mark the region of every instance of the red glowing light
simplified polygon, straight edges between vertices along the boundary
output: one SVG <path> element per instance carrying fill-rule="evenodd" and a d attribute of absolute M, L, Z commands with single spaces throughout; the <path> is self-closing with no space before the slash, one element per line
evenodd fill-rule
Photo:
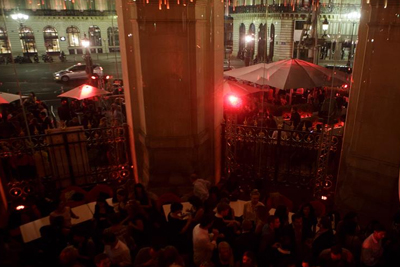
<path fill-rule="evenodd" d="M 16 208 L 16 210 L 21 210 L 25 209 L 25 206 L 23 205 L 18 205 Z"/>
<path fill-rule="evenodd" d="M 327 200 L 327 196 L 321 196 L 322 201 L 323 200 Z"/>
<path fill-rule="evenodd" d="M 91 79 L 95 80 L 97 77 L 95 76 L 91 76 Z"/>
<path fill-rule="evenodd" d="M 236 108 L 240 106 L 241 104 L 241 99 L 235 95 L 229 95 L 227 98 L 228 102 L 230 105 L 231 106 Z"/>
<path fill-rule="evenodd" d="M 110 76 L 108 75 L 107 74 L 106 79 L 110 79 Z"/>
<path fill-rule="evenodd" d="M 344 83 L 343 88 L 347 89 L 349 87 L 347 86 L 349 85 L 345 84 Z"/>

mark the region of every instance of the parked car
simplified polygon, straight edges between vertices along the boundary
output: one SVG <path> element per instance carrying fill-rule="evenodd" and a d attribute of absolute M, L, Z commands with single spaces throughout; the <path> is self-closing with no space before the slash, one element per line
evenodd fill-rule
<path fill-rule="evenodd" d="M 87 65 L 78 63 L 78 64 L 72 66 L 64 70 L 61 70 L 53 74 L 55 80 L 58 81 L 66 82 L 70 80 L 83 79 L 87 78 L 88 77 L 86 71 L 86 66 Z M 94 76 L 102 77 L 103 75 L 103 69 L 101 66 L 97 65 L 93 65 L 92 68 L 92 72 Z"/>

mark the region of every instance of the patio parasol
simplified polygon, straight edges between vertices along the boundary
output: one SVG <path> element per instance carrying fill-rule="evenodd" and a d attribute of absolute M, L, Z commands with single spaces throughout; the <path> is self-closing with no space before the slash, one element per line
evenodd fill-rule
<path fill-rule="evenodd" d="M 223 89 L 224 95 L 231 94 L 238 95 L 236 96 L 241 96 L 253 93 L 263 91 L 258 88 L 232 81 L 226 80 L 225 80 L 223 84 Z"/>
<path fill-rule="evenodd" d="M 0 104 L 8 104 L 15 101 L 20 100 L 20 95 L 16 94 L 12 94 L 8 93 L 0 92 Z M 21 96 L 21 98 L 28 98 L 28 96 Z"/>
<path fill-rule="evenodd" d="M 227 71 L 223 74 L 242 80 L 244 80 L 261 85 L 267 85 L 281 89 L 304 88 L 309 88 L 334 85 L 333 86 L 341 85 L 345 83 L 349 84 L 349 80 L 345 74 L 339 71 L 334 71 L 309 62 L 297 59 L 288 59 L 268 64 L 262 63 L 242 68 Z"/>
<path fill-rule="evenodd" d="M 82 85 L 72 89 L 71 90 L 60 95 L 58 95 L 58 97 L 75 98 L 73 99 L 82 100 L 88 98 L 89 98 L 102 95 L 110 94 L 110 92 L 106 91 L 90 85 L 84 84 Z"/>

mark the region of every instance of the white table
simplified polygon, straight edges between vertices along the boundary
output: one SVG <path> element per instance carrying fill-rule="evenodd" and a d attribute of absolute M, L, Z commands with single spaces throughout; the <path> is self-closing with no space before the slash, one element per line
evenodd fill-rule
<path fill-rule="evenodd" d="M 50 225 L 50 221 L 49 216 L 42 218 L 20 226 L 21 233 L 24 243 L 28 243 L 41 237 L 40 232 L 41 227 L 45 226 Z M 81 223 L 92 219 L 93 217 L 95 202 L 90 203 L 86 204 L 76 207 L 72 208 L 73 213 L 79 217 L 78 219 L 71 218 L 72 225 Z M 112 199 L 107 199 L 107 203 L 112 203 Z"/>

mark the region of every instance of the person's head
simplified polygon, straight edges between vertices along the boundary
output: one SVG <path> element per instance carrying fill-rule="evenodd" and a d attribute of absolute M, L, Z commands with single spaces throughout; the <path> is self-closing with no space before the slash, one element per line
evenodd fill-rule
<path fill-rule="evenodd" d="M 231 247 L 230 246 L 227 242 L 223 241 L 218 244 L 218 254 L 221 261 L 226 262 L 231 260 L 233 256 Z"/>
<path fill-rule="evenodd" d="M 72 246 L 68 246 L 62 250 L 60 254 L 59 258 L 61 265 L 66 266 L 70 266 L 74 265 L 77 261 L 79 256 L 79 253 L 77 249 Z"/>
<path fill-rule="evenodd" d="M 95 256 L 94 261 L 96 265 L 96 267 L 110 267 L 111 265 L 111 261 L 108 256 L 107 254 L 102 253 Z"/>
<path fill-rule="evenodd" d="M 243 232 L 250 232 L 252 230 L 253 226 L 252 222 L 249 220 L 243 220 L 242 224 L 242 228 Z"/>
<path fill-rule="evenodd" d="M 175 247 L 171 246 L 168 246 L 166 247 L 160 251 L 159 256 L 159 266 L 162 267 L 166 266 L 165 267 L 173 265 L 184 266 L 184 264 L 183 260 L 178 251 Z"/>
<path fill-rule="evenodd" d="M 40 112 L 39 116 L 40 114 L 40 118 L 46 118 L 47 114 L 46 116 L 46 112 Z"/>
<path fill-rule="evenodd" d="M 246 251 L 246 253 L 245 251 L 242 257 L 242 263 L 247 266 L 251 266 L 255 264 L 255 256 L 254 252 L 250 251 Z"/>
<path fill-rule="evenodd" d="M 270 228 L 275 229 L 279 228 L 280 226 L 280 221 L 278 217 L 274 215 L 270 215 L 268 218 L 268 223 L 270 227 Z"/>
<path fill-rule="evenodd" d="M 77 226 L 72 229 L 72 233 L 73 241 L 77 243 L 83 243 L 86 239 L 86 231 L 80 227 Z"/>
<path fill-rule="evenodd" d="M 178 214 L 178 213 L 182 213 L 183 207 L 183 205 L 182 204 L 178 202 L 175 202 L 171 204 L 170 209 L 171 213 Z"/>
<path fill-rule="evenodd" d="M 138 183 L 134 185 L 134 190 L 135 196 L 141 196 L 145 194 L 145 187 L 142 185 L 144 184 Z"/>
<path fill-rule="evenodd" d="M 383 237 L 384 239 L 386 234 L 386 230 L 385 228 L 382 224 L 378 223 L 374 226 L 373 236 L 375 240 L 379 241 L 383 239 Z"/>
<path fill-rule="evenodd" d="M 300 212 L 302 216 L 307 218 L 313 216 L 314 214 L 314 210 L 313 206 L 309 203 L 307 203 L 303 205 L 300 211 Z"/>
<path fill-rule="evenodd" d="M 127 193 L 126 190 L 122 189 L 118 189 L 117 192 L 117 198 L 118 202 L 122 202 L 126 201 L 127 197 Z"/>
<path fill-rule="evenodd" d="M 292 217 L 292 223 L 295 228 L 302 228 L 302 217 L 298 214 L 293 214 Z"/>
<path fill-rule="evenodd" d="M 292 107 L 292 112 L 297 112 L 298 111 L 297 107 Z"/>
<path fill-rule="evenodd" d="M 110 246 L 112 248 L 113 248 L 117 245 L 118 241 L 118 240 L 115 235 L 114 233 L 110 232 L 105 232 L 103 235 L 103 240 L 104 244 Z"/>
<path fill-rule="evenodd" d="M 217 213 L 222 216 L 224 217 L 228 215 L 230 208 L 230 206 L 228 204 L 224 203 L 219 203 L 217 206 Z"/>
<path fill-rule="evenodd" d="M 329 217 L 325 216 L 320 219 L 318 224 L 321 230 L 331 230 L 332 228 L 332 223 Z"/>
<path fill-rule="evenodd" d="M 214 216 L 210 215 L 212 214 L 208 214 L 204 216 L 203 217 L 200 222 L 200 227 L 204 229 L 209 229 L 212 225 L 214 221 Z"/>
<path fill-rule="evenodd" d="M 281 223 L 284 223 L 288 221 L 288 212 L 289 214 L 288 208 L 284 205 L 279 205 L 276 209 L 274 215 L 278 217 L 280 219 Z"/>
<path fill-rule="evenodd" d="M 342 256 L 342 247 L 340 245 L 336 245 L 332 247 L 331 246 L 330 252 L 330 256 L 333 261 L 337 261 L 341 260 Z"/>
<path fill-rule="evenodd" d="M 254 206 L 255 205 L 259 202 L 260 197 L 260 193 L 259 193 L 258 189 L 253 189 L 251 193 L 250 194 L 251 202 Z"/>
<path fill-rule="evenodd" d="M 80 123 L 79 122 L 79 120 L 77 116 L 75 116 L 72 118 L 72 122 L 76 124 Z"/>

